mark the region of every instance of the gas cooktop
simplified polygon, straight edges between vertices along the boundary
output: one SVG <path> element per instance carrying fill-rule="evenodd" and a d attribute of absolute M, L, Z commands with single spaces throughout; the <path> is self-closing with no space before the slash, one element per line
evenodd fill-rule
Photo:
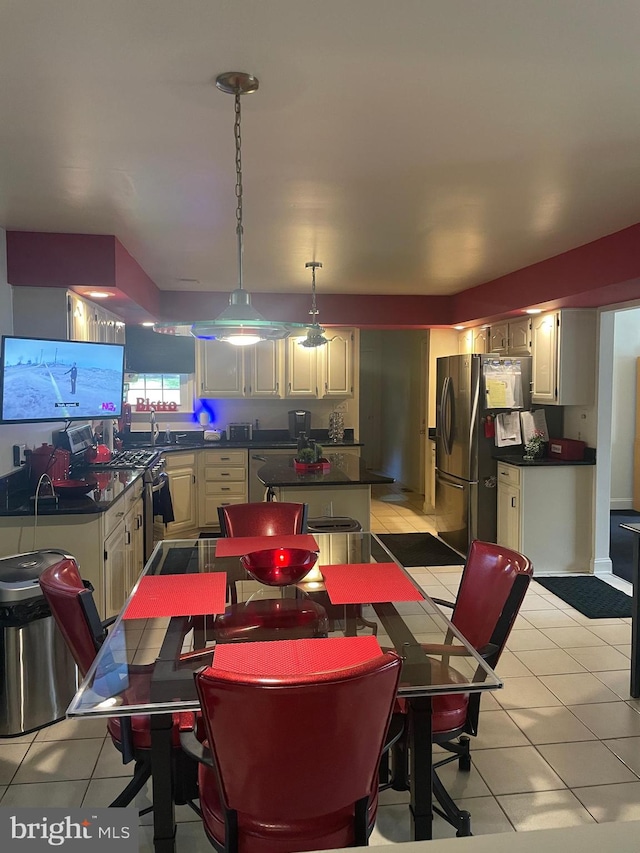
<path fill-rule="evenodd" d="M 112 469 L 135 468 L 145 468 L 153 464 L 155 460 L 160 456 L 159 451 L 155 449 L 131 449 L 127 450 L 113 451 L 111 460 L 106 462 L 94 462 L 85 467 L 93 469 Z"/>

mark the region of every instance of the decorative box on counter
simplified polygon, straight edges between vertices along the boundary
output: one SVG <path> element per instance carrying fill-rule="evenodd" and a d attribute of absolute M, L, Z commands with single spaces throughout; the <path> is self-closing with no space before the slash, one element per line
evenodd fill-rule
<path fill-rule="evenodd" d="M 329 461 L 324 458 L 320 458 L 317 462 L 309 463 L 300 462 L 294 458 L 294 470 L 298 473 L 325 473 L 329 472 L 331 466 Z"/>
<path fill-rule="evenodd" d="M 548 453 L 549 458 L 553 458 L 565 461 L 583 461 L 586 443 L 582 441 L 563 438 L 549 438 Z"/>

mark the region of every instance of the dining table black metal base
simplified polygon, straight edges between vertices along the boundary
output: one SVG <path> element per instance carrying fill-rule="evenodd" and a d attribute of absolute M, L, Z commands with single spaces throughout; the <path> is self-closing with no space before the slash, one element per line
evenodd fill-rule
<path fill-rule="evenodd" d="M 432 701 L 429 696 L 408 699 L 409 715 L 408 723 L 409 727 L 410 795 L 411 834 L 414 840 L 431 840 L 433 819 L 432 802 Z"/>
<path fill-rule="evenodd" d="M 175 853 L 176 824 L 175 819 L 175 790 L 172 756 L 173 715 L 169 714 L 151 714 L 151 750 L 154 836 L 153 841 L 155 853 Z"/>

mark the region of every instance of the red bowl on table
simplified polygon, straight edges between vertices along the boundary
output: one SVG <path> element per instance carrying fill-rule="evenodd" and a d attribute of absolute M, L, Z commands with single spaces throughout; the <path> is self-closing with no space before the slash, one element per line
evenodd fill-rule
<path fill-rule="evenodd" d="M 281 586 L 298 583 L 310 572 L 317 560 L 318 553 L 304 549 L 286 548 L 274 548 L 252 552 L 241 557 L 240 562 L 247 572 L 255 579 L 267 585 Z"/>

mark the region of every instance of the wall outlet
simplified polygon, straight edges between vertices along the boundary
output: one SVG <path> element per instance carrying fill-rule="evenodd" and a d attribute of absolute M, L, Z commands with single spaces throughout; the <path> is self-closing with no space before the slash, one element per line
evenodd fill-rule
<path fill-rule="evenodd" d="M 339 412 L 345 413 L 348 412 L 348 403 L 345 401 L 341 401 L 343 402 L 337 403 L 334 407 L 334 411 Z"/>
<path fill-rule="evenodd" d="M 14 467 L 19 467 L 24 464 L 25 464 L 26 460 L 25 456 L 26 444 L 20 445 L 13 445 L 13 463 Z"/>

